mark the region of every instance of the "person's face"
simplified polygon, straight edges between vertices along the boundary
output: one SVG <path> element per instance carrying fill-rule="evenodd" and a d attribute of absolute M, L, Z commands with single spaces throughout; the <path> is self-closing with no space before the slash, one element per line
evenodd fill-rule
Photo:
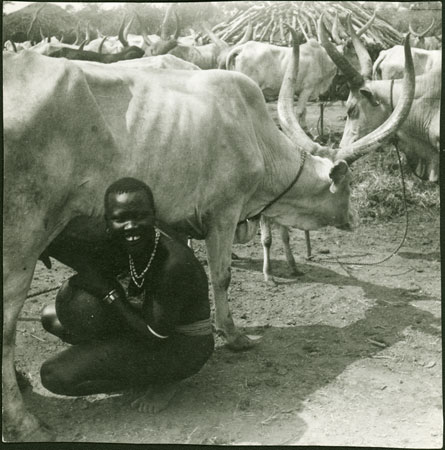
<path fill-rule="evenodd" d="M 146 250 L 147 244 L 153 240 L 153 228 L 155 221 L 153 207 L 145 192 L 139 191 L 124 193 L 109 193 L 106 210 L 106 221 L 110 236 L 134 256 L 141 254 Z"/>

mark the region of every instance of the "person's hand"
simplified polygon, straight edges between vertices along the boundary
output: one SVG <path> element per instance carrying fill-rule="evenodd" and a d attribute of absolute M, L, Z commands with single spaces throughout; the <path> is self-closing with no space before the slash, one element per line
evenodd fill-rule
<path fill-rule="evenodd" d="M 98 276 L 76 274 L 70 278 L 69 283 L 71 287 L 84 290 L 89 293 L 101 299 L 112 290 L 116 288 L 116 283 L 112 283 L 109 281 Z"/>

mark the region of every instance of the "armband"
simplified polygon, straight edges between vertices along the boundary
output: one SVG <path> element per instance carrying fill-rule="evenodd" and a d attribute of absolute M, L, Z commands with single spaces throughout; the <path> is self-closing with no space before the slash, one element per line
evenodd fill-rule
<path fill-rule="evenodd" d="M 157 333 L 147 324 L 147 329 L 155 336 L 161 339 L 167 339 L 168 337 L 169 336 L 164 336 Z"/>
<path fill-rule="evenodd" d="M 111 291 L 103 297 L 102 302 L 103 302 L 109 305 L 113 303 L 119 296 L 117 289 L 114 289 Z"/>

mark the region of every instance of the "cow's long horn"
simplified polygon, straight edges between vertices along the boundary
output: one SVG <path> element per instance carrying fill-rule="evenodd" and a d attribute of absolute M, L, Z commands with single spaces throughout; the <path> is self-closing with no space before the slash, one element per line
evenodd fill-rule
<path fill-rule="evenodd" d="M 89 21 L 87 24 L 86 31 L 86 40 L 85 38 L 86 43 L 87 43 L 91 42 L 90 27 Z"/>
<path fill-rule="evenodd" d="M 331 30 L 331 35 L 335 43 L 339 45 L 342 44 L 343 44 L 343 42 L 338 33 L 338 15 L 336 11 L 334 17 L 334 18 Z"/>
<path fill-rule="evenodd" d="M 292 36 L 292 56 L 289 60 L 279 95 L 277 106 L 277 111 L 280 124 L 284 132 L 297 147 L 310 153 L 313 153 L 320 149 L 320 146 L 308 137 L 296 119 L 294 111 L 294 95 L 299 63 L 299 45 L 300 41 L 295 30 L 287 24 L 284 24 L 289 30 Z"/>
<path fill-rule="evenodd" d="M 162 40 L 168 40 L 168 34 L 167 25 L 172 13 L 174 6 L 172 3 L 168 8 L 164 17 L 163 21 L 161 25 L 161 31 L 160 35 Z"/>
<path fill-rule="evenodd" d="M 253 30 L 252 22 L 249 18 L 248 25 L 249 26 L 247 26 L 244 34 L 240 41 L 236 44 L 238 45 L 241 45 L 251 40 L 252 40 Z"/>
<path fill-rule="evenodd" d="M 42 9 L 47 5 L 45 4 L 44 4 L 36 10 L 30 23 L 30 25 L 27 31 L 27 40 L 31 41 L 30 34 L 32 30 L 34 24 L 37 19 L 38 14 L 40 13 Z"/>
<path fill-rule="evenodd" d="M 404 121 L 408 115 L 413 101 L 415 89 L 415 75 L 409 40 L 409 34 L 406 35 L 404 44 L 405 62 L 405 70 L 401 96 L 394 110 L 388 119 L 378 128 L 347 147 L 339 149 L 336 155 L 336 159 L 344 159 L 349 165 L 358 159 L 368 153 L 375 150 L 397 130 Z"/>
<path fill-rule="evenodd" d="M 346 58 L 346 57 L 339 52 L 336 48 L 334 44 L 329 41 L 328 37 L 328 33 L 324 24 L 323 19 L 323 13 L 319 16 L 318 25 L 318 32 L 321 44 L 327 52 L 329 56 L 336 65 L 344 74 L 350 87 L 352 88 L 361 86 L 364 82 L 363 76 L 358 72 Z"/>
<path fill-rule="evenodd" d="M 432 22 L 428 28 L 427 29 L 420 33 L 416 32 L 412 29 L 411 23 L 409 23 L 409 29 L 410 33 L 420 38 L 425 36 L 433 27 L 435 23 L 435 19 L 434 16 Z"/>
<path fill-rule="evenodd" d="M 373 63 L 371 58 L 366 48 L 360 39 L 357 35 L 352 26 L 351 16 L 352 15 L 348 14 L 347 19 L 347 25 L 348 33 L 351 38 L 354 48 L 359 60 L 361 69 L 361 75 L 366 79 L 372 79 L 372 69 Z"/>
<path fill-rule="evenodd" d="M 128 42 L 125 37 L 124 34 L 125 17 L 124 17 L 120 26 L 118 34 L 119 40 L 123 45 L 125 47 L 129 47 Z"/>
<path fill-rule="evenodd" d="M 86 38 L 80 45 L 78 49 L 78 50 L 83 51 L 84 47 L 88 42 Z"/>
<path fill-rule="evenodd" d="M 128 37 L 129 31 L 132 25 L 134 20 L 134 15 L 129 22 L 125 27 L 123 31 L 124 38 L 127 43 L 128 41 Z"/>
<path fill-rule="evenodd" d="M 174 10 L 175 24 L 175 32 L 173 33 L 172 38 L 173 40 L 177 40 L 179 36 L 180 32 L 180 20 L 177 14 L 176 10 Z"/>
<path fill-rule="evenodd" d="M 134 12 L 138 20 L 140 26 L 139 29 L 141 31 L 141 35 L 148 34 L 149 32 L 149 27 L 146 26 L 146 24 L 144 24 L 139 14 L 136 11 Z"/>
<path fill-rule="evenodd" d="M 98 53 L 101 54 L 102 52 L 103 46 L 105 41 L 108 37 L 109 36 L 104 36 L 99 46 Z"/>
<path fill-rule="evenodd" d="M 142 35 L 145 43 L 148 47 L 151 47 L 153 44 L 150 39 L 149 36 L 143 33 Z"/>
<path fill-rule="evenodd" d="M 43 33 L 41 26 L 39 26 L 39 30 L 42 42 L 43 41 L 44 41 L 46 37 L 45 36 Z"/>
<path fill-rule="evenodd" d="M 202 26 L 205 31 L 209 37 L 211 41 L 217 45 L 219 47 L 227 47 L 227 43 L 218 37 L 210 28 L 207 24 L 204 23 Z"/>
<path fill-rule="evenodd" d="M 306 42 L 309 40 L 309 37 L 305 30 L 305 29 L 301 21 L 299 16 L 296 16 L 299 27 L 305 38 Z M 292 32 L 291 33 L 292 35 Z"/>
<path fill-rule="evenodd" d="M 359 37 L 365 33 L 372 25 L 376 17 L 376 12 L 375 10 L 372 16 L 369 21 L 356 31 L 357 36 Z"/>
<path fill-rule="evenodd" d="M 74 41 L 73 45 L 79 45 L 80 41 L 80 23 L 79 21 L 75 30 L 76 38 L 75 43 Z"/>

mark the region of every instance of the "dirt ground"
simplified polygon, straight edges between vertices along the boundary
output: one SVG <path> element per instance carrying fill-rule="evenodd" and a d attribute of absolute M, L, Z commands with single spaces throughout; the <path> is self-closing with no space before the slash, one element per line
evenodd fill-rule
<path fill-rule="evenodd" d="M 249 335 L 261 336 L 256 346 L 248 352 L 232 353 L 218 337 L 214 354 L 201 372 L 185 381 L 169 408 L 155 416 L 142 414 L 130 408 L 122 395 L 71 398 L 53 395 L 41 386 L 38 373 L 41 363 L 66 345 L 44 331 L 39 322 L 34 321 L 42 307 L 54 299 L 55 291 L 31 297 L 27 301 L 18 322 L 16 364 L 31 380 L 32 388 L 24 391 L 27 407 L 52 428 L 61 442 L 165 443 L 184 444 L 330 445 L 418 448 L 442 448 L 443 418 L 442 409 L 441 273 L 440 269 L 439 216 L 420 210 L 410 213 L 408 237 L 397 255 L 380 264 L 360 265 L 354 263 L 378 263 L 396 248 L 404 233 L 405 218 L 398 218 L 386 223 L 363 223 L 351 234 L 331 228 L 311 232 L 313 259 L 307 261 L 304 234 L 298 230 L 291 231 L 292 249 L 303 276 L 295 277 L 289 275 L 278 233 L 275 229 L 271 260 L 277 285 L 265 285 L 262 273 L 262 251 L 259 236 L 247 245 L 235 245 L 234 252 L 240 258 L 233 261 L 230 305 L 236 324 Z M 38 263 L 30 295 L 57 286 L 72 273 L 69 269 L 53 261 L 52 271 Z M 326 108 L 325 130 L 342 130 L 344 110 L 340 103 Z M 195 243 L 196 255 L 205 262 L 205 249 L 203 243 Z M 318 117 L 319 105 L 311 105 L 308 123 Z"/>

